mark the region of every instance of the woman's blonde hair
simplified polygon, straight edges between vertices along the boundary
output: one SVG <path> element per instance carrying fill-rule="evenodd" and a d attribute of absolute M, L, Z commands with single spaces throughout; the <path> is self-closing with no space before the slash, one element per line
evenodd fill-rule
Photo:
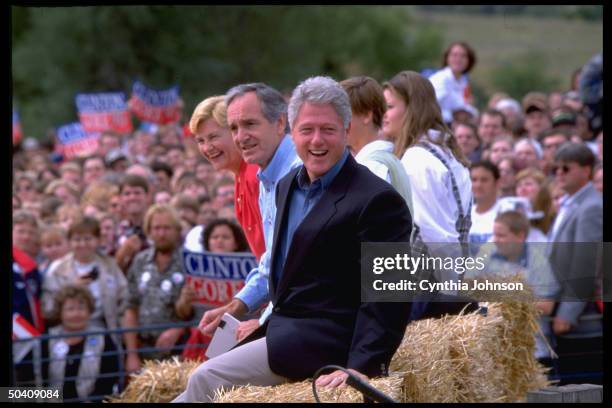
<path fill-rule="evenodd" d="M 225 101 L 225 96 L 214 96 L 205 99 L 197 105 L 191 117 L 189 124 L 189 128 L 192 133 L 196 134 L 198 128 L 202 123 L 211 118 L 221 127 L 227 127 L 227 113 Z"/>
<path fill-rule="evenodd" d="M 531 178 L 537 182 L 539 186 L 539 190 L 535 197 L 531 203 L 533 211 L 542 211 L 544 214 L 542 218 L 532 221 L 532 225 L 538 228 L 547 235 L 552 225 L 555 216 L 552 195 L 548 185 L 548 180 L 543 172 L 534 168 L 526 168 L 518 173 L 515 177 L 515 185 L 518 185 L 519 181 L 527 178 Z"/>
<path fill-rule="evenodd" d="M 109 206 L 111 197 L 119 193 L 119 187 L 114 184 L 102 181 L 96 181 L 87 187 L 81 198 L 81 208 L 85 209 L 87 205 L 92 205 L 102 211 L 107 211 Z"/>
<path fill-rule="evenodd" d="M 393 92 L 405 102 L 406 108 L 400 135 L 396 138 L 394 153 L 401 158 L 405 151 L 417 143 L 421 135 L 425 135 L 428 142 L 448 148 L 457 160 L 467 168 L 470 164 L 461 151 L 451 130 L 443 121 L 441 111 L 437 101 L 434 88 L 430 81 L 415 71 L 402 71 L 383 84 L 383 88 Z M 446 136 L 435 141 L 427 134 L 430 128 Z"/>

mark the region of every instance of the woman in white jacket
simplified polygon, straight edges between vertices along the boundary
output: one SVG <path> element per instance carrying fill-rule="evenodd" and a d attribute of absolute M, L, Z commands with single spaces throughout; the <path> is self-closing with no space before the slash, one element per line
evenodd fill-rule
<path fill-rule="evenodd" d="M 400 158 L 408 176 L 412 190 L 413 214 L 413 230 L 411 240 L 412 256 L 431 255 L 442 248 L 441 244 L 453 244 L 450 248 L 453 256 L 468 256 L 467 239 L 471 223 L 472 190 L 468 162 L 461 151 L 450 128 L 444 123 L 432 84 L 418 72 L 404 71 L 399 73 L 383 85 L 387 108 L 383 121 L 383 131 L 388 138 L 394 141 L 394 152 Z M 452 273 L 444 278 L 457 279 L 456 274 Z M 443 250 L 448 251 L 449 247 L 445 246 Z"/>

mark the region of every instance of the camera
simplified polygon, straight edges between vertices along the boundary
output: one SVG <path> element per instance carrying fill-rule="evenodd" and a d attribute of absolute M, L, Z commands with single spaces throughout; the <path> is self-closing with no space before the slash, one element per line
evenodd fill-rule
<path fill-rule="evenodd" d="M 128 237 L 134 235 L 143 236 L 144 234 L 142 227 L 138 226 L 132 226 L 126 230 L 125 235 L 126 236 Z"/>
<path fill-rule="evenodd" d="M 92 280 L 96 280 L 99 276 L 99 272 L 97 267 L 94 267 L 88 274 L 83 277 L 88 278 Z"/>

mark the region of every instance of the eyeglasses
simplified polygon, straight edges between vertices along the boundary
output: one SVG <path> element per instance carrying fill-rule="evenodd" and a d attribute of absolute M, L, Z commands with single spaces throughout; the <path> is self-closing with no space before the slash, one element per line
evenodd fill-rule
<path fill-rule="evenodd" d="M 556 165 L 552 167 L 552 170 L 553 174 L 556 174 L 558 170 L 562 170 L 560 171 L 564 174 L 566 174 L 573 168 L 566 164 L 562 165 Z"/>
<path fill-rule="evenodd" d="M 561 146 L 564 143 L 551 143 L 549 144 L 543 144 L 543 148 L 544 150 L 553 149 L 553 148 L 555 149 Z"/>

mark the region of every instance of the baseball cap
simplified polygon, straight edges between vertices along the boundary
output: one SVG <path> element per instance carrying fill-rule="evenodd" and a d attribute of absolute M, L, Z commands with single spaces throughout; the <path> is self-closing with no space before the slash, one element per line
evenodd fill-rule
<path fill-rule="evenodd" d="M 111 166 L 116 162 L 121 159 L 128 160 L 127 156 L 120 150 L 120 149 L 116 148 L 111 150 L 107 153 L 105 157 L 105 161 L 107 166 Z"/>
<path fill-rule="evenodd" d="M 534 111 L 540 111 L 546 113 L 548 110 L 548 102 L 546 94 L 539 92 L 530 92 L 522 99 L 522 104 L 525 114 L 528 114 Z"/>

